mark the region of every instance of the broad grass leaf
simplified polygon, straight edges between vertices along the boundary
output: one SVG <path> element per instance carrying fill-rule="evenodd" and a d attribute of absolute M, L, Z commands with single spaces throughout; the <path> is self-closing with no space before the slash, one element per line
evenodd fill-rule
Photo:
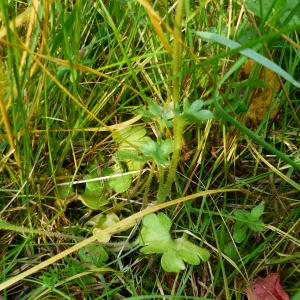
<path fill-rule="evenodd" d="M 255 61 L 265 67 L 269 69 L 278 75 L 282 77 L 297 87 L 300 88 L 300 82 L 297 81 L 289 74 L 276 64 L 264 56 L 251 49 L 248 48 L 237 51 L 239 52 L 243 55 L 244 55 Z M 223 36 L 214 33 L 208 32 L 204 32 L 196 31 L 196 35 L 197 35 L 204 39 L 222 44 L 227 47 L 231 49 L 235 49 L 241 47 L 242 45 L 238 43 Z"/>
<path fill-rule="evenodd" d="M 269 22 L 274 26 L 291 26 L 295 27 L 300 25 L 300 6 L 298 1 L 292 0 L 278 0 L 274 1 L 262 0 L 246 0 L 246 7 L 256 15 L 264 19 L 268 17 Z"/>

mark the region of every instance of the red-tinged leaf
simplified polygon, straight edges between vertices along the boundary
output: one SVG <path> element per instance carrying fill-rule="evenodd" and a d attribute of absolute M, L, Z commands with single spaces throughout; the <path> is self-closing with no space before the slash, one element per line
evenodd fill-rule
<path fill-rule="evenodd" d="M 249 288 L 246 289 L 248 300 L 289 300 L 289 296 L 288 295 L 283 289 L 280 282 L 280 278 L 279 273 L 271 273 L 266 277 L 261 279 L 257 279 L 252 282 Z"/>

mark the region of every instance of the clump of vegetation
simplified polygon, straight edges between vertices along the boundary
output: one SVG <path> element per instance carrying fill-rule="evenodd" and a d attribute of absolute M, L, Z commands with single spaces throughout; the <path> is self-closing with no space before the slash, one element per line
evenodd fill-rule
<path fill-rule="evenodd" d="M 175 1 L 54 1 L 9 2 L 0 0 L 0 196 L 2 200 L 0 206 L 0 296 L 4 299 L 60 299 L 87 298 L 91 299 L 160 298 L 183 299 L 194 297 L 201 299 L 243 299 L 273 279 L 283 296 L 299 294 L 299 240 L 297 236 L 299 221 L 299 174 L 300 168 L 299 145 L 299 47 L 300 5 L 294 1 L 260 1 L 247 0 L 243 3 L 181 0 Z"/>

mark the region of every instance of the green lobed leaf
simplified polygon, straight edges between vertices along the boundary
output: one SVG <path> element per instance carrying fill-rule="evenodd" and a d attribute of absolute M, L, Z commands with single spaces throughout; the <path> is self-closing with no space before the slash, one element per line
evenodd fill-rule
<path fill-rule="evenodd" d="M 167 139 L 163 141 L 160 147 L 162 154 L 165 158 L 169 156 L 173 151 L 173 143 L 171 139 Z"/>
<path fill-rule="evenodd" d="M 237 222 L 234 224 L 233 233 L 233 237 L 236 243 L 240 243 L 244 241 L 246 237 L 247 231 L 247 227 L 244 223 L 238 222 Z"/>
<path fill-rule="evenodd" d="M 102 181 L 93 181 L 91 182 L 86 182 L 86 185 L 84 193 L 82 193 L 79 197 L 83 204 L 92 209 L 98 209 L 103 206 L 107 204 L 109 201 L 106 195 L 104 182 Z M 95 178 L 93 174 L 88 174 L 83 177 L 87 180 Z"/>
<path fill-rule="evenodd" d="M 250 229 L 256 232 L 261 232 L 265 231 L 265 227 L 263 221 L 256 219 L 254 219 L 251 215 L 249 218 L 249 222 L 247 224 L 249 228 Z"/>
<path fill-rule="evenodd" d="M 108 185 L 117 193 L 123 193 L 127 191 L 130 187 L 132 182 L 132 175 L 125 175 L 113 178 L 112 178 L 108 180 Z M 120 169 L 119 169 L 120 171 L 122 170 Z M 116 173 L 118 173 L 117 171 Z"/>
<path fill-rule="evenodd" d="M 117 161 L 122 162 L 122 161 L 126 163 L 128 171 L 132 171 L 139 170 L 143 167 L 146 162 L 145 158 L 140 155 L 139 154 L 137 150 L 133 149 L 120 149 L 116 152 L 115 156 L 117 160 Z"/>
<path fill-rule="evenodd" d="M 161 260 L 161 264 L 163 269 L 167 272 L 173 272 L 177 273 L 185 269 L 185 265 L 183 261 L 178 255 L 178 254 L 175 250 L 171 249 L 168 249 L 167 251 L 163 253 Z"/>
<path fill-rule="evenodd" d="M 79 195 L 79 199 L 80 199 L 82 203 L 91 209 L 95 210 L 99 209 L 103 206 L 109 203 L 109 199 L 107 198 L 105 194 L 101 196 L 95 196 L 95 194 L 87 192 L 83 193 L 84 194 Z"/>
<path fill-rule="evenodd" d="M 204 261 L 208 261 L 210 255 L 209 251 L 196 245 L 182 237 L 175 240 L 175 248 L 178 255 L 182 260 L 189 264 L 196 265 L 200 264 L 200 260 Z"/>
<path fill-rule="evenodd" d="M 193 123 L 201 123 L 210 119 L 213 119 L 214 116 L 212 112 L 208 110 L 203 110 L 201 109 L 205 103 L 201 100 L 196 100 L 191 105 L 187 99 L 184 100 L 183 111 L 184 111 L 183 116 L 186 122 Z"/>
<path fill-rule="evenodd" d="M 153 100 L 148 98 L 147 100 L 146 98 L 146 101 L 148 105 L 148 110 L 151 116 L 156 117 L 157 117 L 161 116 L 163 109 L 157 102 Z"/>
<path fill-rule="evenodd" d="M 247 211 L 243 210 L 237 210 L 233 211 L 234 216 L 238 219 L 240 220 L 238 221 L 243 221 L 243 220 L 245 221 L 249 218 L 247 217 L 251 214 Z"/>
<path fill-rule="evenodd" d="M 209 252 L 205 249 L 198 246 L 189 241 L 184 237 L 173 240 L 169 232 L 172 224 L 170 218 L 166 215 L 160 212 L 157 215 L 153 213 L 143 218 L 142 224 L 143 226 L 141 230 L 141 239 L 143 246 L 140 251 L 145 254 L 151 254 L 153 253 L 162 254 L 161 263 L 164 270 L 168 272 L 179 272 L 185 268 L 184 262 L 194 265 L 198 265 L 202 259 L 202 261 L 207 261 L 210 256 Z"/>
<path fill-rule="evenodd" d="M 168 140 L 162 141 L 161 145 L 152 140 L 150 140 L 150 141 L 141 146 L 140 149 L 145 157 L 149 159 L 151 159 L 158 165 L 165 166 L 169 164 L 168 155 L 172 152 L 173 148 L 171 140 Z"/>
<path fill-rule="evenodd" d="M 70 195 L 73 193 L 72 187 L 71 183 L 70 185 L 58 186 L 57 187 L 58 195 L 60 199 L 65 199 Z"/>
<path fill-rule="evenodd" d="M 166 123 L 167 122 L 173 119 L 175 115 L 174 112 L 174 103 L 172 102 L 169 103 L 168 102 L 164 108 L 163 107 L 162 115 L 163 121 L 164 119 Z"/>
<path fill-rule="evenodd" d="M 92 194 L 97 195 L 97 196 L 102 194 L 104 190 L 105 186 L 104 187 L 104 182 L 100 180 L 98 182 L 98 180 L 96 181 L 87 181 L 86 183 L 85 192 L 87 192 Z M 84 180 L 87 180 L 96 178 L 97 177 L 92 174 L 88 174 L 84 176 Z"/>
<path fill-rule="evenodd" d="M 133 149 L 124 149 L 120 148 L 116 153 L 116 157 L 118 161 L 131 161 L 129 160 L 136 161 L 143 161 L 143 158 L 140 156 L 139 155 L 137 150 Z"/>
<path fill-rule="evenodd" d="M 142 145 L 141 145 L 140 149 L 146 157 L 153 157 L 157 155 L 159 145 L 158 147 L 158 145 L 155 141 L 151 140 L 146 143 Z"/>
<path fill-rule="evenodd" d="M 237 257 L 237 252 L 235 247 L 232 241 L 228 242 L 224 247 L 224 253 L 229 257 L 232 259 L 236 259 Z"/>
<path fill-rule="evenodd" d="M 119 149 L 125 149 L 129 150 L 133 149 L 137 150 L 138 149 L 140 145 L 142 145 L 150 140 L 150 139 L 147 135 L 146 137 L 147 132 L 145 128 L 141 126 L 132 126 L 134 127 L 129 127 L 113 133 L 113 137 L 115 141 L 115 142 L 119 144 Z"/>
<path fill-rule="evenodd" d="M 107 253 L 103 247 L 95 243 L 93 243 L 81 248 L 78 252 L 78 254 L 80 258 L 83 263 L 87 263 L 95 265 L 96 267 L 100 267 L 103 266 L 106 261 L 107 261 L 109 257 Z"/>
<path fill-rule="evenodd" d="M 171 219 L 163 213 L 153 214 L 148 215 L 144 217 L 142 222 L 143 226 L 141 230 L 141 236 L 144 247 L 140 251 L 145 254 L 156 253 L 162 253 L 172 246 L 172 241 L 170 233 L 169 233 L 172 223 Z"/>
<path fill-rule="evenodd" d="M 262 203 L 258 205 L 253 208 L 252 207 L 251 214 L 255 219 L 259 219 L 262 215 L 264 211 L 264 203 Z"/>

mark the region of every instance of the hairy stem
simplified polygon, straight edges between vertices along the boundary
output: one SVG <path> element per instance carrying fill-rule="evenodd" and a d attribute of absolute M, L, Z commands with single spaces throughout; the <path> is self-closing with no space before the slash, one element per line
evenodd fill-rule
<path fill-rule="evenodd" d="M 184 0 L 178 0 L 175 19 L 174 38 L 174 44 L 172 56 L 172 65 L 173 81 L 172 96 L 174 105 L 174 109 L 179 106 L 180 99 L 181 71 L 180 73 L 181 65 L 181 25 L 183 16 L 184 4 Z M 176 115 L 174 119 L 174 139 L 173 152 L 170 169 L 167 175 L 166 181 L 164 184 L 160 184 L 157 197 L 158 203 L 163 203 L 166 199 L 166 197 L 170 194 L 171 188 L 175 178 L 176 174 L 177 167 L 180 159 L 180 154 L 182 146 L 182 139 L 184 124 L 184 122 L 181 117 Z"/>

